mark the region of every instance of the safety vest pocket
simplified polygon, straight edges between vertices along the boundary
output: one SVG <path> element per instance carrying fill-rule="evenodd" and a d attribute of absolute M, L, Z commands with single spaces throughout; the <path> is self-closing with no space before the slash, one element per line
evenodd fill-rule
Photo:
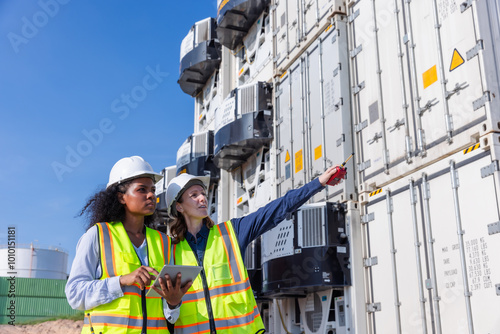
<path fill-rule="evenodd" d="M 227 284 L 231 284 L 232 282 L 231 268 L 230 268 L 228 263 L 220 263 L 218 264 L 214 264 L 210 269 L 213 281 L 215 286 Z"/>

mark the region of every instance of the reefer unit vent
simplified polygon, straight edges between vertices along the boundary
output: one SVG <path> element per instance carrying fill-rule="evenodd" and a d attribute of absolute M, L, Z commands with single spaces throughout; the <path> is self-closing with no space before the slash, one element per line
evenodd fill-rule
<path fill-rule="evenodd" d="M 216 110 L 215 117 L 214 160 L 216 166 L 225 170 L 230 171 L 242 165 L 251 155 L 264 146 L 270 143 L 273 137 L 272 132 L 272 93 L 271 84 L 261 82 L 243 86 L 233 90 L 220 107 Z"/>
<path fill-rule="evenodd" d="M 211 182 L 217 182 L 220 176 L 220 170 L 214 165 L 213 158 L 214 136 L 213 131 L 204 131 L 206 132 L 197 133 L 189 136 L 179 149 L 177 153 L 177 174 L 186 173 L 198 176 L 211 176 Z"/>

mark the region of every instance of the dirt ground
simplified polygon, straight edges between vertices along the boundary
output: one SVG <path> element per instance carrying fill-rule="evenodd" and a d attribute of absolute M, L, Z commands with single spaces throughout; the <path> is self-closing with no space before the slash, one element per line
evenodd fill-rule
<path fill-rule="evenodd" d="M 77 334 L 81 333 L 82 328 L 83 324 L 83 320 L 79 321 L 67 320 L 57 320 L 53 321 L 49 321 L 33 325 L 0 325 L 0 333 L 5 334 L 17 334 L 21 333 L 36 334 Z"/>

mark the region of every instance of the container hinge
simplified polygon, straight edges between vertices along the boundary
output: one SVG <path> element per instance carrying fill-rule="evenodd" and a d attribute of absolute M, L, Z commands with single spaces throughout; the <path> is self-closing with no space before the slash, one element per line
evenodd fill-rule
<path fill-rule="evenodd" d="M 273 58 L 273 62 L 276 63 L 280 58 L 280 53 L 279 53 Z"/>
<path fill-rule="evenodd" d="M 490 91 L 486 91 L 481 98 L 477 99 L 478 100 L 473 101 L 473 107 L 474 111 L 477 110 L 485 105 L 487 101 L 488 102 L 491 101 L 490 95 Z"/>
<path fill-rule="evenodd" d="M 337 147 L 341 146 L 344 141 L 345 143 L 345 134 L 342 134 L 340 138 L 338 140 L 337 138 L 336 145 Z"/>
<path fill-rule="evenodd" d="M 348 22 L 350 23 L 354 21 L 360 14 L 360 10 L 358 8 L 354 13 L 348 16 Z"/>
<path fill-rule="evenodd" d="M 421 117 L 425 111 L 430 110 L 433 106 L 437 104 L 439 102 L 436 102 L 437 98 L 433 98 L 435 99 L 429 100 L 426 104 L 426 105 L 421 108 L 419 108 L 418 112 Z"/>
<path fill-rule="evenodd" d="M 381 303 L 370 303 L 372 304 L 367 304 L 367 308 L 366 309 L 368 313 L 373 313 L 379 311 L 381 311 Z"/>
<path fill-rule="evenodd" d="M 361 90 L 365 88 L 365 83 L 364 81 L 362 82 L 356 86 L 353 87 L 353 93 L 354 95 L 358 94 Z"/>
<path fill-rule="evenodd" d="M 371 167 L 371 160 L 370 160 L 363 162 L 357 165 L 358 171 L 361 172 L 370 167 Z"/>
<path fill-rule="evenodd" d="M 276 92 L 275 97 L 278 98 L 279 96 L 283 94 L 283 89 L 278 89 Z"/>
<path fill-rule="evenodd" d="M 331 40 L 331 44 L 334 44 L 336 41 L 337 37 L 338 36 L 334 34 Z"/>
<path fill-rule="evenodd" d="M 466 52 L 467 61 L 478 55 L 480 50 L 483 50 L 484 48 L 483 40 L 479 39 L 476 44 L 473 48 Z"/>
<path fill-rule="evenodd" d="M 362 44 L 360 45 L 350 52 L 350 57 L 353 58 L 357 56 L 357 54 L 359 54 L 362 50 Z"/>
<path fill-rule="evenodd" d="M 370 214 L 363 215 L 361 218 L 361 223 L 363 224 L 367 224 L 369 222 L 374 220 L 375 219 L 374 217 L 374 213 L 368 213 Z"/>
<path fill-rule="evenodd" d="M 500 170 L 499 166 L 499 162 L 498 160 L 494 160 L 491 164 L 482 168 L 481 169 L 481 177 L 483 178 L 487 177 L 491 175 L 495 172 Z"/>
<path fill-rule="evenodd" d="M 500 233 L 500 221 L 494 223 L 488 224 L 488 234 L 491 235 L 495 234 Z"/>
<path fill-rule="evenodd" d="M 374 137 L 368 140 L 367 143 L 370 145 L 374 143 L 374 142 L 378 142 L 378 139 L 380 139 L 384 136 L 382 136 L 382 132 L 378 133 L 375 133 Z"/>
<path fill-rule="evenodd" d="M 340 98 L 338 102 L 334 104 L 335 110 L 335 111 L 339 110 L 340 106 L 344 105 L 343 104 L 343 98 Z"/>
<path fill-rule="evenodd" d="M 283 123 L 284 119 L 283 117 L 280 117 L 278 121 L 277 119 L 276 126 L 278 126 Z"/>
<path fill-rule="evenodd" d="M 403 125 L 405 125 L 405 121 L 403 117 L 401 120 L 396 120 L 396 123 L 390 127 L 388 128 L 389 132 L 392 132 L 397 129 L 399 130 L 399 128 Z"/>
<path fill-rule="evenodd" d="M 355 125 L 354 128 L 355 132 L 358 133 L 363 129 L 367 127 L 368 125 L 368 120 L 366 120 L 360 123 Z"/>
<path fill-rule="evenodd" d="M 455 88 L 451 91 L 446 91 L 446 99 L 449 99 L 452 95 L 456 94 L 458 95 L 460 94 L 460 90 L 462 90 L 468 87 L 469 85 L 468 86 L 467 82 L 461 83 L 463 84 L 456 83 Z"/>
<path fill-rule="evenodd" d="M 341 65 L 340 62 L 338 67 L 334 69 L 333 73 L 333 77 L 336 77 L 341 69 Z"/>
<path fill-rule="evenodd" d="M 367 258 L 364 259 L 364 267 L 370 267 L 378 264 L 378 259 L 375 255 L 375 257 Z"/>
<path fill-rule="evenodd" d="M 472 6 L 472 0 L 468 0 L 464 1 L 460 6 L 461 12 L 462 13 L 470 7 Z"/>

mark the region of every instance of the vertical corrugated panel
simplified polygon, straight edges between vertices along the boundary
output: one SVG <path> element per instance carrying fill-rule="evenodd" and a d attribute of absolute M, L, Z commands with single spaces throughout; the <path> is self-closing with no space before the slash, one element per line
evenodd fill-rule
<path fill-rule="evenodd" d="M 314 208 L 310 209 L 302 210 L 303 220 L 303 247 L 321 246 L 325 244 L 324 238 L 323 227 L 323 208 Z"/>
<path fill-rule="evenodd" d="M 74 310 L 68 304 L 64 291 L 67 280 L 31 278 L 15 278 L 15 283 L 10 281 L 8 277 L 0 277 L 0 324 L 7 324 L 11 319 L 9 318 L 10 312 L 8 308 L 14 300 L 15 310 L 15 321 L 17 324 L 33 320 L 60 316 L 77 314 L 82 311 Z M 16 297 L 12 298 L 12 292 Z"/>
<path fill-rule="evenodd" d="M 15 277 L 15 293 L 16 297 L 20 296 L 39 297 L 65 297 L 64 289 L 67 281 L 65 280 L 34 278 L 23 278 Z M 0 296 L 7 296 L 10 285 L 9 278 L 7 277 L 0 277 Z"/>
<path fill-rule="evenodd" d="M 256 86 L 252 84 L 246 87 L 242 87 L 239 91 L 239 102 L 240 110 L 239 112 L 241 115 L 249 113 L 256 111 L 255 100 L 255 92 Z"/>
<path fill-rule="evenodd" d="M 197 135 L 194 136 L 193 158 L 196 158 L 202 156 L 208 156 L 207 148 L 208 134 L 208 133 L 209 132 Z"/>

